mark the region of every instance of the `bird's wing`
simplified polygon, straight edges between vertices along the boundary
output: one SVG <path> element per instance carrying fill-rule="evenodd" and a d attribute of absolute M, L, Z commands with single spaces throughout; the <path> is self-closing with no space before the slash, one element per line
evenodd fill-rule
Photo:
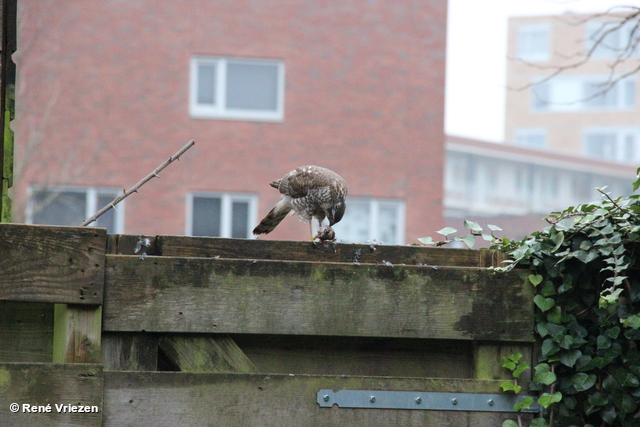
<path fill-rule="evenodd" d="M 329 186 L 331 177 L 318 168 L 306 166 L 298 168 L 288 174 L 282 179 L 280 187 L 280 193 L 289 195 L 293 198 L 299 198 L 307 196 L 310 190 L 318 189 L 320 188 Z"/>

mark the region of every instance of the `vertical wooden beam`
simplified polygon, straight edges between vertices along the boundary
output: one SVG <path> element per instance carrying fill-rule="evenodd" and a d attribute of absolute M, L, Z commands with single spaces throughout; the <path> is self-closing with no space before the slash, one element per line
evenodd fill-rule
<path fill-rule="evenodd" d="M 507 369 L 502 367 L 502 358 L 509 356 L 517 352 L 521 353 L 523 356 L 521 360 L 527 362 L 530 367 L 530 369 L 522 373 L 519 380 L 522 381 L 530 381 L 533 362 L 533 343 L 511 343 L 497 342 L 475 341 L 473 349 L 473 361 L 472 370 L 474 378 L 487 380 L 506 379 L 513 379 L 512 375 Z M 495 267 L 504 266 L 503 261 L 509 258 L 503 251 L 479 251 L 480 260 L 480 264 L 489 267 Z M 533 310 L 533 299 L 529 307 L 522 307 L 522 310 Z M 530 335 L 533 337 L 533 330 Z"/>
<path fill-rule="evenodd" d="M 16 68 L 11 55 L 16 51 L 17 35 L 17 0 L 2 0 L 2 34 L 0 50 L 0 176 L 0 222 L 11 222 L 11 201 L 8 195 L 8 190 L 13 184 L 13 158 L 14 142 L 13 133 L 9 125 L 15 114 L 15 82 Z"/>
<path fill-rule="evenodd" d="M 55 304 L 54 310 L 53 363 L 101 363 L 101 332 L 102 306 L 90 306 L 71 304 Z"/>

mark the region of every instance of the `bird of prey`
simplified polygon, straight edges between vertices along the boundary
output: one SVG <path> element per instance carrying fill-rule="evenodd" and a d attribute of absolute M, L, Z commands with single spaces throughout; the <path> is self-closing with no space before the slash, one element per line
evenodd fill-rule
<path fill-rule="evenodd" d="M 346 207 L 345 200 L 348 189 L 344 179 L 331 170 L 319 166 L 310 165 L 299 167 L 288 173 L 281 179 L 271 182 L 271 186 L 279 190 L 282 198 L 256 227 L 253 231 L 253 235 L 266 234 L 274 230 L 286 216 L 297 212 L 302 220 L 309 223 L 310 231 L 310 240 L 314 240 L 311 221 L 314 217 L 319 223 L 319 228 L 326 217 L 329 222 L 329 227 L 337 223 L 342 219 Z"/>

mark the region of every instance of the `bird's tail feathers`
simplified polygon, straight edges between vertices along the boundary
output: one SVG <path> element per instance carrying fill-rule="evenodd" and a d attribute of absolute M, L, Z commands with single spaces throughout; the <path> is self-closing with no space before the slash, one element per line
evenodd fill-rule
<path fill-rule="evenodd" d="M 274 230 L 291 211 L 291 205 L 286 199 L 282 199 L 262 220 L 254 229 L 253 232 L 254 235 L 263 234 L 267 234 Z"/>

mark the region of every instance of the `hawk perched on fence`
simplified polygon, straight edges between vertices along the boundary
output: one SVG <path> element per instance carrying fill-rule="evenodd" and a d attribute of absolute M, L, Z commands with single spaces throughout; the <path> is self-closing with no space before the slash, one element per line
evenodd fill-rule
<path fill-rule="evenodd" d="M 345 201 L 348 189 L 344 180 L 337 173 L 322 167 L 310 165 L 297 168 L 287 174 L 281 179 L 271 182 L 271 186 L 278 189 L 281 194 L 282 198 L 253 231 L 254 235 L 271 233 L 288 214 L 297 212 L 303 221 L 309 222 L 310 228 L 311 240 L 314 240 L 311 223 L 312 218 L 316 218 L 320 225 L 324 219 L 328 218 L 330 226 L 340 221 L 344 214 L 346 206 Z"/>

